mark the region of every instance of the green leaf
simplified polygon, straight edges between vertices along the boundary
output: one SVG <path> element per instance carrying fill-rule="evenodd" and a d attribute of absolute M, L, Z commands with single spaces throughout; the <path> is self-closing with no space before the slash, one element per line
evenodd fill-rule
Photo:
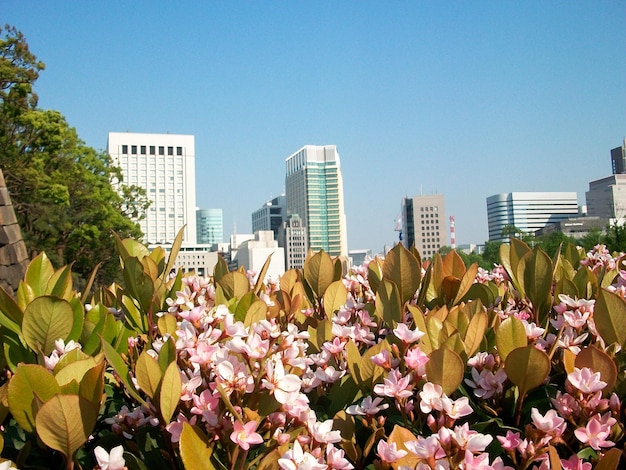
<path fill-rule="evenodd" d="M 457 353 L 446 347 L 442 347 L 431 352 L 429 359 L 425 367 L 428 381 L 440 385 L 445 393 L 449 396 L 458 389 L 463 379 L 465 364 L 463 360 Z"/>
<path fill-rule="evenodd" d="M 248 311 L 250 307 L 254 302 L 259 300 L 254 292 L 250 291 L 243 295 L 237 303 L 234 314 L 235 317 L 235 321 L 244 321 Z"/>
<path fill-rule="evenodd" d="M 536 315 L 536 319 L 539 325 L 545 325 L 549 313 L 552 305 L 551 295 L 553 275 L 553 267 L 551 258 L 542 250 L 537 247 L 533 252 L 528 252 L 520 261 L 518 267 L 518 278 L 523 276 L 525 293 L 530 300 Z"/>
<path fill-rule="evenodd" d="M 474 314 L 470 321 L 464 338 L 463 339 L 466 354 L 470 357 L 477 351 L 484 337 L 488 324 L 488 316 L 487 312 L 483 310 Z"/>
<path fill-rule="evenodd" d="M 181 457 L 186 470 L 216 470 L 216 467 L 212 464 L 213 446 L 209 444 L 208 439 L 204 436 L 200 430 L 193 427 L 187 423 L 183 423 L 183 428 L 180 437 L 179 445 Z"/>
<path fill-rule="evenodd" d="M 86 442 L 94 428 L 98 417 L 98 409 L 88 400 L 78 395 L 56 395 L 42 405 L 36 417 L 36 425 L 37 433 L 41 439 L 47 446 L 60 452 L 70 461 L 77 450 Z"/>
<path fill-rule="evenodd" d="M 306 259 L 304 266 L 304 279 L 311 288 L 318 299 L 321 299 L 329 285 L 334 281 L 334 265 L 332 259 L 324 250 L 319 250 L 321 251 Z"/>
<path fill-rule="evenodd" d="M 382 266 L 382 262 L 377 255 L 368 265 L 368 281 L 373 292 L 376 294 L 379 285 L 382 279 L 383 275 Z"/>
<path fill-rule="evenodd" d="M 228 266 L 226 262 L 222 256 L 218 254 L 217 262 L 214 268 L 214 272 L 213 274 L 215 282 L 215 283 L 219 283 L 220 279 L 229 272 Z"/>
<path fill-rule="evenodd" d="M 135 376 L 138 384 L 142 391 L 146 393 L 150 398 L 154 397 L 161 381 L 162 375 L 161 369 L 157 361 L 144 350 L 137 360 L 135 367 Z"/>
<path fill-rule="evenodd" d="M 179 369 L 176 362 L 172 362 L 167 368 L 163 376 L 159 389 L 159 403 L 161 415 L 164 423 L 169 423 L 179 403 L 181 394 L 182 383 Z"/>
<path fill-rule="evenodd" d="M 238 271 L 233 271 L 222 276 L 218 282 L 218 285 L 223 289 L 223 294 L 228 301 L 234 298 L 240 299 L 250 291 L 250 284 L 246 275 Z"/>
<path fill-rule="evenodd" d="M 36 356 L 26 345 L 20 335 L 8 330 L 0 328 L 0 339 L 2 343 L 4 355 L 4 360 L 12 372 L 15 372 L 20 363 L 31 364 L 36 362 Z"/>
<path fill-rule="evenodd" d="M 382 320 L 391 328 L 395 328 L 398 322 L 402 322 L 402 304 L 398 289 L 395 283 L 384 278 L 379 286 L 375 301 L 375 315 Z"/>
<path fill-rule="evenodd" d="M 42 296 L 47 294 L 47 288 L 49 280 L 54 276 L 54 269 L 46 254 L 42 252 L 30 262 L 25 275 L 25 282 L 32 288 L 33 292 L 36 297 Z"/>
<path fill-rule="evenodd" d="M 35 427 L 35 416 L 40 405 L 39 401 L 44 402 L 52 398 L 56 394 L 61 392 L 60 387 L 51 372 L 46 369 L 45 367 L 33 364 L 23 364 L 18 366 L 15 374 L 9 383 L 8 390 L 8 400 L 11 413 L 18 424 L 27 432 L 33 432 Z"/>
<path fill-rule="evenodd" d="M 596 328 L 607 346 L 615 343 L 619 344 L 622 348 L 626 348 L 626 302 L 619 296 L 603 289 L 600 293 L 595 303 L 594 316 Z"/>
<path fill-rule="evenodd" d="M 327 316 L 330 316 L 344 306 L 347 300 L 347 290 L 342 281 L 335 281 L 329 285 L 324 294 L 323 299 L 324 310 Z"/>
<path fill-rule="evenodd" d="M 35 299 L 26 307 L 22 327 L 22 333 L 25 340 L 29 347 L 35 351 L 40 351 L 45 355 L 49 355 L 55 348 L 55 341 L 59 339 L 67 341 L 74 325 L 74 312 L 70 303 L 63 299 L 49 296 L 43 296 Z"/>
<path fill-rule="evenodd" d="M 158 319 L 157 323 L 159 331 L 162 337 L 163 336 L 169 335 L 174 337 L 177 329 L 177 321 L 175 316 L 169 313 L 165 313 Z"/>
<path fill-rule="evenodd" d="M 459 304 L 469 290 L 475 283 L 476 275 L 478 271 L 478 264 L 474 263 L 467 269 L 463 275 L 455 298 L 453 302 L 453 305 Z"/>
<path fill-rule="evenodd" d="M 19 334 L 21 333 L 19 328 L 22 323 L 23 315 L 22 311 L 14 299 L 0 286 L 0 324 L 9 327 L 5 322 L 9 320 L 11 324 L 17 328 L 17 331 L 10 327 L 14 331 Z"/>
<path fill-rule="evenodd" d="M 546 353 L 530 345 L 514 349 L 508 355 L 505 362 L 505 370 L 509 379 L 519 388 L 520 393 L 520 397 L 525 396 L 528 391 L 533 389 L 542 385 L 550 372 L 550 359 Z"/>
<path fill-rule="evenodd" d="M 47 291 L 54 296 L 63 298 L 69 301 L 72 297 L 72 275 L 70 266 L 65 266 L 55 272 L 48 282 Z"/>
<path fill-rule="evenodd" d="M 97 366 L 97 361 L 92 357 L 90 356 L 85 359 L 72 362 L 61 368 L 60 370 L 56 371 L 55 378 L 58 384 L 61 386 L 68 384 L 73 380 L 80 384 L 85 374 L 91 369 Z"/>
<path fill-rule="evenodd" d="M 137 257 L 130 257 L 125 260 L 123 274 L 126 288 L 131 297 L 137 300 L 144 312 L 150 311 L 153 295 L 155 290 L 153 280 L 144 271 L 144 266 Z"/>
<path fill-rule="evenodd" d="M 173 243 L 172 244 L 168 258 L 167 264 L 162 272 L 165 281 L 169 275 L 170 271 L 174 268 L 175 262 L 179 252 L 182 245 L 184 232 L 186 225 L 185 225 L 180 228 L 177 234 Z"/>
<path fill-rule="evenodd" d="M 421 265 L 417 258 L 411 253 L 400 243 L 397 243 L 386 256 L 383 263 L 383 278 L 391 281 L 396 284 L 400 298 L 401 303 L 403 304 L 412 299 L 415 295 L 420 285 L 421 279 Z"/>
<path fill-rule="evenodd" d="M 267 312 L 268 308 L 267 304 L 263 301 L 258 299 L 249 306 L 244 319 L 244 326 L 247 327 L 253 324 L 267 319 Z"/>
<path fill-rule="evenodd" d="M 261 270 L 258 275 L 254 290 L 254 294 L 258 296 L 262 291 L 267 272 L 270 266 L 271 262 L 272 252 L 267 258 Z"/>
<path fill-rule="evenodd" d="M 128 368 L 126 364 L 120 355 L 111 344 L 103 340 L 101 342 L 103 351 L 108 362 L 113 368 L 124 385 L 127 393 L 142 404 L 146 405 L 145 401 L 137 392 L 131 379 Z"/>
<path fill-rule="evenodd" d="M 162 373 L 164 373 L 169 365 L 176 360 L 177 356 L 177 352 L 174 337 L 170 336 L 162 345 L 158 355 L 158 363 Z"/>
<path fill-rule="evenodd" d="M 496 346 L 501 359 L 505 361 L 509 353 L 513 350 L 520 347 L 526 346 L 528 343 L 525 327 L 521 321 L 514 317 L 508 317 L 498 326 L 496 333 Z"/>
<path fill-rule="evenodd" d="M 80 382 L 79 390 L 79 394 L 90 402 L 98 409 L 99 409 L 102 400 L 104 387 L 104 375 L 106 367 L 106 362 L 102 359 L 97 365 L 87 371 Z"/>

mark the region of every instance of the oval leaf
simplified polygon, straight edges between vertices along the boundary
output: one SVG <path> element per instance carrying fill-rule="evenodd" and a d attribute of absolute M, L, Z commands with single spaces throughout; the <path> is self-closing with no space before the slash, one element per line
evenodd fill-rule
<path fill-rule="evenodd" d="M 179 370 L 176 362 L 172 362 L 167 368 L 162 379 L 159 390 L 159 402 L 161 415 L 164 423 L 169 423 L 177 407 L 181 397 L 182 383 Z"/>
<path fill-rule="evenodd" d="M 619 296 L 603 289 L 600 293 L 595 305 L 594 313 L 594 317 L 597 329 L 607 345 L 618 343 L 622 348 L 626 347 L 626 302 Z"/>
<path fill-rule="evenodd" d="M 334 280 L 334 265 L 330 255 L 323 250 L 321 250 L 306 260 L 304 266 L 304 279 L 318 298 L 322 298 L 326 290 Z"/>
<path fill-rule="evenodd" d="M 49 355 L 55 348 L 55 341 L 59 339 L 66 341 L 72 331 L 74 324 L 74 312 L 70 303 L 63 299 L 49 296 L 42 296 L 33 300 L 25 309 L 22 327 L 23 337 L 30 348 L 35 351 L 40 351 L 45 355 Z"/>
<path fill-rule="evenodd" d="M 431 352 L 429 359 L 425 367 L 428 381 L 440 385 L 446 395 L 450 396 L 453 392 L 457 390 L 463 379 L 465 364 L 461 357 L 457 353 L 446 347 L 442 347 Z"/>
<path fill-rule="evenodd" d="M 505 364 L 505 370 L 509 379 L 520 389 L 520 397 L 523 397 L 528 391 L 540 386 L 546 379 L 550 371 L 550 360 L 548 356 L 545 352 L 539 350 L 532 345 L 529 345 L 524 347 L 516 348 L 508 354 Z"/>
<path fill-rule="evenodd" d="M 417 258 L 400 243 L 398 243 L 387 254 L 383 263 L 383 277 L 388 280 L 396 284 L 400 297 L 402 305 L 412 299 L 415 295 L 420 285 L 422 273 L 421 270 L 421 265 Z"/>
<path fill-rule="evenodd" d="M 347 290 L 342 281 L 335 281 L 329 285 L 324 294 L 323 299 L 324 310 L 327 316 L 330 316 L 344 306 L 347 300 Z"/>
<path fill-rule="evenodd" d="M 161 369 L 157 361 L 144 350 L 140 355 L 137 361 L 135 369 L 135 377 L 140 388 L 152 399 L 155 395 L 162 377 Z"/>
<path fill-rule="evenodd" d="M 37 433 L 43 442 L 49 447 L 63 453 L 69 462 L 75 452 L 86 442 L 94 428 L 97 420 L 98 410 L 90 401 L 78 395 L 59 395 L 55 396 L 43 404 L 36 416 L 36 425 Z"/>
<path fill-rule="evenodd" d="M 496 332 L 496 344 L 500 357 L 505 360 L 510 352 L 515 349 L 521 347 L 526 346 L 528 343 L 526 331 L 522 322 L 518 319 L 514 317 L 509 317 L 500 324 Z"/>
<path fill-rule="evenodd" d="M 40 404 L 52 398 L 55 394 L 60 393 L 60 388 L 53 375 L 45 367 L 33 364 L 22 364 L 18 366 L 15 374 L 9 383 L 8 390 L 8 400 L 11 413 L 19 425 L 28 432 L 33 432 L 35 423 L 35 414 Z M 32 403 L 36 399 L 41 401 L 41 403 Z"/>
<path fill-rule="evenodd" d="M 600 374 L 601 380 L 607 383 L 607 385 L 603 391 L 605 396 L 611 392 L 617 380 L 617 368 L 615 363 L 611 357 L 603 351 L 593 346 L 589 346 L 589 347 L 582 349 L 575 359 L 575 367 L 580 368 L 587 367 Z"/>

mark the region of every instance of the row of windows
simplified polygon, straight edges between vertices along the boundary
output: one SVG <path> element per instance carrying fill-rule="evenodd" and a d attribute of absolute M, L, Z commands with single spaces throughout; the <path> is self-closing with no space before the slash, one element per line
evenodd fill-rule
<path fill-rule="evenodd" d="M 138 154 L 143 155 L 149 154 L 150 155 L 156 155 L 157 146 L 147 146 L 143 145 L 139 146 L 135 145 L 122 145 L 122 154 L 129 155 L 129 146 L 130 148 L 130 155 L 136 155 Z M 176 156 L 183 156 L 183 147 L 178 146 L 176 149 Z M 165 146 L 158 146 L 158 155 L 165 155 Z M 167 155 L 174 155 L 174 146 L 167 146 Z"/>
<path fill-rule="evenodd" d="M 438 211 L 438 207 L 436 206 L 430 206 L 426 207 L 422 207 L 420 208 L 422 212 L 427 211 Z"/>

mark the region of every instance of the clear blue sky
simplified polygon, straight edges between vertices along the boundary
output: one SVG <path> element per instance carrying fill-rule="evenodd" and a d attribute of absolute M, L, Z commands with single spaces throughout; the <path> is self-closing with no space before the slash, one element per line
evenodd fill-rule
<path fill-rule="evenodd" d="M 196 138 L 197 204 L 202 208 L 223 207 L 226 235 L 236 222 L 238 234 L 251 231 L 251 213 L 284 189 L 284 159 L 305 144 L 336 144 L 341 157 L 350 249 L 370 248 L 376 253 L 397 240 L 394 225 L 403 196 L 437 193 L 445 195 L 448 214 L 456 217 L 457 243 L 480 243 L 487 239 L 486 196 L 509 191 L 577 191 L 581 203 L 589 181 L 611 174 L 609 149 L 620 146 L 626 134 L 626 1 L 329 1 L 101 2 L 0 0 L 0 22 L 14 25 L 24 33 L 33 52 L 48 65 L 36 85 L 41 107 L 60 110 L 87 144 L 103 150 L 109 131 L 192 133 Z"/>

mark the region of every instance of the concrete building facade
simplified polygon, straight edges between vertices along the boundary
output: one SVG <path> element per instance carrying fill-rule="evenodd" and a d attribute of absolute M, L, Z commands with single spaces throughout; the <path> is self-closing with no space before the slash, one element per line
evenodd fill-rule
<path fill-rule="evenodd" d="M 612 173 L 615 174 L 622 174 L 626 173 L 626 140 L 625 138 L 622 147 L 618 147 L 611 149 Z"/>
<path fill-rule="evenodd" d="M 306 229 L 309 247 L 314 251 L 324 250 L 332 256 L 342 256 L 347 257 L 347 233 L 343 191 L 343 183 L 340 165 L 340 159 L 335 145 L 316 146 L 312 145 L 306 145 L 286 159 L 286 177 L 285 182 L 287 215 L 298 214 L 302 220 Z"/>
<path fill-rule="evenodd" d="M 401 233 L 401 240 L 405 247 L 409 248 L 414 245 L 422 257 L 429 258 L 442 247 L 448 245 L 447 222 L 444 195 L 422 195 L 403 199 L 401 211 L 402 224 Z"/>
<path fill-rule="evenodd" d="M 266 277 L 276 281 L 285 272 L 284 253 L 283 248 L 279 247 L 277 242 L 274 238 L 272 231 L 259 231 L 254 234 L 254 239 L 250 239 L 242 242 L 238 247 L 236 256 L 236 260 L 238 267 L 243 266 L 247 270 L 251 270 L 258 274 L 263 267 L 267 259 L 270 258 L 270 264 L 267 272 Z"/>
<path fill-rule="evenodd" d="M 586 198 L 587 212 L 588 216 L 594 216 L 611 219 L 624 219 L 626 216 L 626 174 L 613 174 L 613 175 L 597 180 L 589 182 L 589 189 L 585 194 Z"/>
<path fill-rule="evenodd" d="M 278 245 L 284 248 L 285 254 L 285 269 L 303 269 L 308 249 L 307 232 L 302 220 L 296 213 L 288 217 L 283 223 L 278 240 Z"/>
<path fill-rule="evenodd" d="M 489 234 L 489 240 L 504 242 L 509 241 L 509 235 L 503 235 L 503 229 L 509 226 L 514 227 L 525 233 L 533 233 L 549 224 L 556 223 L 577 216 L 579 212 L 576 192 L 512 192 L 493 195 L 487 198 L 487 210 Z"/>
<path fill-rule="evenodd" d="M 138 186 L 144 189 L 151 203 L 144 220 L 138 221 L 144 236 L 143 241 L 151 245 L 163 245 L 172 243 L 180 229 L 185 226 L 184 245 L 196 245 L 195 146 L 194 135 L 159 134 L 118 132 L 109 132 L 107 148 L 114 165 L 121 168 L 124 184 Z"/>

